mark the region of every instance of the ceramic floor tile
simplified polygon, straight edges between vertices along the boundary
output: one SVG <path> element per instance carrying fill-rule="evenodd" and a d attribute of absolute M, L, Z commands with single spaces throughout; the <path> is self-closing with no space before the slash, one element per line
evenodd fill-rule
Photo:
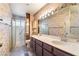
<path fill-rule="evenodd" d="M 28 50 L 26 46 L 21 46 L 23 47 L 18 47 L 12 50 L 10 54 L 10 56 L 33 56 L 33 53 L 29 50 Z"/>

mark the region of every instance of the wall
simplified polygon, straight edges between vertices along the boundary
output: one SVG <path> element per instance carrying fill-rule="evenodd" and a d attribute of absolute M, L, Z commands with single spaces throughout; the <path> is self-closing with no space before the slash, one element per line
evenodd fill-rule
<path fill-rule="evenodd" d="M 33 25 L 34 16 L 31 14 L 30 15 L 30 37 L 32 35 L 32 31 Z"/>
<path fill-rule="evenodd" d="M 47 11 L 51 10 L 50 9 L 54 10 L 58 7 L 62 5 L 63 4 L 57 3 L 49 3 L 46 5 L 35 14 L 35 19 L 37 19 L 38 20 L 41 15 Z"/>
<path fill-rule="evenodd" d="M 69 25 L 71 24 L 69 22 L 70 22 L 70 16 L 69 16 L 69 8 L 67 7 L 57 11 L 55 12 L 54 13 L 53 15 L 51 15 L 50 17 L 48 17 L 43 20 L 43 24 L 42 25 L 43 27 L 40 26 L 41 29 L 40 30 L 42 32 L 43 35 L 45 32 L 50 35 L 61 36 L 61 37 L 65 35 L 67 33 L 69 34 L 70 29 L 69 29 Z M 47 23 L 47 24 L 44 24 L 44 21 L 45 21 L 45 23 Z M 42 20 L 39 20 L 42 21 Z M 48 20 L 46 21 L 46 20 Z M 44 28 L 46 28 L 44 29 Z M 46 31 L 48 31 L 46 32 Z M 48 33 L 47 32 L 48 32 Z"/>
<path fill-rule="evenodd" d="M 73 6 L 70 8 L 71 12 L 71 14 L 70 17 L 71 15 L 70 22 L 70 35 L 69 36 L 76 39 L 79 39 L 79 4 L 75 6 Z"/>
<path fill-rule="evenodd" d="M 32 31 L 32 28 L 33 28 L 33 20 L 34 20 L 34 16 L 32 14 L 26 13 L 27 15 L 26 15 L 26 40 L 29 39 L 29 36 L 28 33 L 30 34 L 31 37 L 33 31 Z M 29 18 L 28 15 L 30 15 L 30 25 L 29 25 L 29 19 L 28 19 Z M 30 27 L 30 30 L 29 30 L 29 27 Z M 31 32 L 29 33 L 29 31 Z M 27 17 L 28 17 L 28 18 Z"/>
<path fill-rule="evenodd" d="M 31 33 L 35 34 L 38 34 L 38 20 L 33 20 L 32 27 L 33 32 Z"/>
<path fill-rule="evenodd" d="M 48 34 L 50 35 L 61 36 L 63 40 L 65 36 L 65 40 L 66 39 L 71 42 L 79 42 L 79 22 L 78 24 L 79 20 L 79 15 L 78 17 L 79 13 L 79 4 L 77 5 L 71 5 L 62 9 L 61 10 L 56 12 L 51 16 L 43 20 L 38 20 L 42 23 L 40 23 L 41 26 L 40 27 L 41 29 L 39 30 L 43 33 L 41 34 Z M 35 15 L 35 21 L 39 19 L 39 16 L 43 13 L 44 13 L 45 10 L 43 9 L 46 8 L 48 6 L 48 5 L 41 10 Z M 37 27 L 38 29 L 38 25 L 36 25 Z M 46 29 L 47 28 L 49 29 Z"/>
<path fill-rule="evenodd" d="M 4 20 L 2 21 L 0 21 L 1 22 L 0 25 L 0 42 L 2 43 L 2 47 L 0 47 L 0 55 L 8 55 L 11 47 L 11 19 L 12 15 L 9 4 L 1 4 L 0 2 L 0 18 Z"/>
<path fill-rule="evenodd" d="M 35 32 L 38 33 L 38 21 L 40 16 L 47 11 L 51 9 L 54 10 L 58 7 L 59 7 L 63 4 L 57 3 L 50 3 L 46 5 L 41 9 L 34 15 L 34 23 L 33 21 L 34 25 L 33 27 L 36 28 Z"/>
<path fill-rule="evenodd" d="M 47 17 L 48 29 L 48 34 L 51 35 L 61 36 L 65 34 L 66 31 L 68 34 L 68 30 L 67 32 L 66 30 L 65 26 L 66 28 L 65 24 L 67 23 L 69 25 L 67 20 L 69 20 L 69 10 L 65 9 L 60 11 L 59 12 L 53 15 L 48 18 Z"/>

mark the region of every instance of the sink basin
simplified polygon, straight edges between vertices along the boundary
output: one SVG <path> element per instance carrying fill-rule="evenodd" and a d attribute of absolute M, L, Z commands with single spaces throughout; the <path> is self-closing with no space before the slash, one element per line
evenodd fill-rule
<path fill-rule="evenodd" d="M 52 41 L 52 43 L 60 45 L 65 43 L 62 41 Z"/>

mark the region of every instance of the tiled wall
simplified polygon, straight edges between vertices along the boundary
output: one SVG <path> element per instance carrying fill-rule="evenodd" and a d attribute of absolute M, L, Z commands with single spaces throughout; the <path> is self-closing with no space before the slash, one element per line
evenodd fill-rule
<path fill-rule="evenodd" d="M 5 25 L 0 23 L 0 34 L 1 38 L 0 36 L 0 42 L 2 45 L 2 47 L 0 47 L 0 55 L 8 55 L 10 48 L 10 33 L 11 27 L 9 25 Z"/>
<path fill-rule="evenodd" d="M 77 6 L 73 6 L 69 9 L 71 9 L 71 13 L 70 26 L 70 35 L 72 38 L 76 38 L 79 39 L 79 5 L 75 5 Z"/>
<path fill-rule="evenodd" d="M 65 24 L 68 19 L 69 21 L 69 11 L 65 10 L 61 11 L 60 10 L 57 14 L 53 15 L 49 18 L 47 19 L 48 25 L 49 30 L 48 28 L 49 33 L 48 31 L 48 33 L 51 35 L 61 36 L 64 35 L 65 31 L 66 31 Z"/>
<path fill-rule="evenodd" d="M 79 20 L 79 15 L 78 17 L 79 13 L 79 5 L 73 5 L 71 6 L 69 8 L 69 6 L 62 9 L 56 13 L 55 12 L 52 16 L 45 19 L 44 18 L 45 22 L 47 19 L 47 24 L 48 22 L 47 26 L 44 27 L 47 27 L 48 27 L 48 33 L 48 34 L 53 35 L 59 36 L 66 35 L 67 33 L 67 37 L 71 38 L 69 37 L 79 39 L 79 22 L 78 24 Z M 42 13 L 48 9 L 50 9 L 50 7 L 48 8 L 46 7 L 50 5 L 52 9 L 53 7 L 52 8 L 53 4 L 49 4 L 46 6 L 35 15 L 35 19 L 38 20 L 38 18 Z M 42 33 L 47 30 L 47 29 L 45 30 L 44 28 L 43 30 L 44 26 L 43 28 L 40 30 L 44 31 Z M 58 6 L 54 4 L 55 8 L 56 7 Z M 60 5 L 60 4 L 59 3 L 59 5 Z M 40 21 L 41 21 L 41 20 L 40 19 Z M 44 25 L 44 24 L 43 23 L 43 25 Z M 41 27 L 40 26 L 40 28 L 41 28 Z"/>
<path fill-rule="evenodd" d="M 11 19 L 12 15 L 10 9 L 9 4 L 1 4 L 0 2 L 0 19 L 3 19 L 3 21 L 0 21 L 1 22 L 0 25 L 0 42 L 2 45 L 2 47 L 0 47 L 0 56 L 3 55 L 1 56 L 5 55 L 8 55 L 11 47 L 11 26 L 8 25 L 11 25 Z"/>
<path fill-rule="evenodd" d="M 54 10 L 59 6 L 63 5 L 59 3 L 50 3 L 46 5 L 38 12 L 38 13 L 34 15 L 34 22 L 35 22 L 33 27 L 36 28 L 36 31 L 34 32 L 38 33 L 38 22 L 40 15 L 41 15 L 47 11 L 51 9 Z"/>

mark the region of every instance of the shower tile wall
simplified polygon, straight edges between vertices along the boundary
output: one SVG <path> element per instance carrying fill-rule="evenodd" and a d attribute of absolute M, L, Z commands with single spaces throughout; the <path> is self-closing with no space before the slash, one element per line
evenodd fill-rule
<path fill-rule="evenodd" d="M 7 55 L 9 55 L 9 53 L 11 46 L 11 26 L 8 25 L 11 25 L 11 18 L 12 16 L 9 5 L 6 3 L 4 4 L 0 3 L 0 19 L 3 19 L 3 21 L 0 21 L 0 44 L 2 44 L 2 47 L 0 47 L 0 56 Z M 5 25 L 5 23 L 6 23 L 6 24 Z"/>
<path fill-rule="evenodd" d="M 10 32 L 10 26 L 9 25 L 5 25 L 0 23 L 0 42 L 2 45 L 2 47 L 0 47 L 0 55 L 8 55 L 10 46 L 10 42 L 9 44 L 10 40 L 10 34 L 9 36 Z"/>

